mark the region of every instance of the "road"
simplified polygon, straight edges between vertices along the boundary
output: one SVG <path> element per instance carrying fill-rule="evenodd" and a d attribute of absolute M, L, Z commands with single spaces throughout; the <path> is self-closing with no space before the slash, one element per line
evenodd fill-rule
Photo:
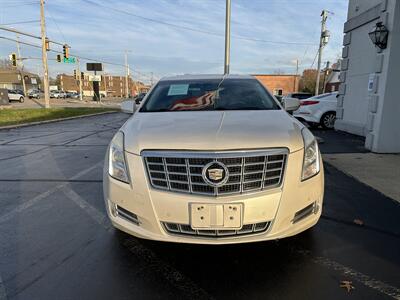
<path fill-rule="evenodd" d="M 400 299 L 400 204 L 326 164 L 326 186 L 323 216 L 316 227 L 298 236 L 281 240 L 241 245 L 211 246 L 172 244 L 140 240 L 115 231 L 106 218 L 102 192 L 102 165 L 107 145 L 114 134 L 127 118 L 125 114 L 116 113 L 106 115 L 9 130 L 0 130 L 0 299 L 254 299 Z M 324 139 L 321 148 L 323 153 L 362 152 L 362 140 L 349 135 L 317 130 L 316 134 Z M 351 281 L 354 288 L 349 292 L 340 286 L 341 281 Z M 355 219 L 362 220 L 363 226 L 354 223 Z"/>
<path fill-rule="evenodd" d="M 69 99 L 71 98 L 63 99 L 53 99 L 55 98 L 50 99 L 50 106 L 54 108 L 65 107 L 106 107 L 119 108 L 121 102 L 126 99 L 120 98 L 103 98 L 101 102 L 92 101 L 86 97 L 81 101 L 78 99 Z M 39 99 L 30 99 L 26 97 L 24 102 L 22 103 L 15 101 L 10 102 L 10 106 L 17 109 L 34 108 L 39 108 L 44 107 L 45 103 L 43 98 Z"/>

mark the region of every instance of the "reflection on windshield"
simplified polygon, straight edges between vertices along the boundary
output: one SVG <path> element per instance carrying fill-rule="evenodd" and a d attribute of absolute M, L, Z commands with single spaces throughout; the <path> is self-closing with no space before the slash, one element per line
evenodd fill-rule
<path fill-rule="evenodd" d="M 213 92 L 208 92 L 205 94 L 199 97 L 193 97 L 182 99 L 176 100 L 171 106 L 169 110 L 172 111 L 192 110 L 196 110 L 205 109 L 214 105 L 216 98 L 216 91 L 211 91 Z"/>

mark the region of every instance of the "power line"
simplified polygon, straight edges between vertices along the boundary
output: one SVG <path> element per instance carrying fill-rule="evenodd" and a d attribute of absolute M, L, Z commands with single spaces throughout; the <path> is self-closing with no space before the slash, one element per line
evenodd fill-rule
<path fill-rule="evenodd" d="M 29 33 L 23 32 L 15 29 L 2 26 L 0 26 L 0 30 L 3 30 L 11 32 L 18 34 L 27 36 L 33 38 L 41 40 L 42 38 L 39 36 L 34 35 Z M 57 42 L 53 40 L 49 40 L 51 43 L 59 45 L 64 46 L 64 44 L 59 42 Z"/>
<path fill-rule="evenodd" d="M 75 53 L 70 53 L 71 56 L 74 57 L 84 60 L 102 63 L 107 65 L 111 65 L 125 67 L 125 65 L 123 64 L 115 63 L 98 59 L 85 57 L 83 56 L 73 54 Z M 21 44 L 41 49 L 42 48 L 40 45 L 34 44 L 19 40 L 18 42 Z M 17 40 L 15 39 L 10 38 L 2 36 L 0 36 L 0 39 L 9 40 L 7 41 L 17 42 Z M 135 70 L 130 70 L 133 72 L 145 77 L 150 75 L 148 75 L 142 72 Z M 63 54 L 63 52 L 61 51 L 50 49 L 49 52 L 51 52 L 59 54 Z"/>
<path fill-rule="evenodd" d="M 312 63 L 310 67 L 310 69 L 312 69 L 316 60 L 317 57 L 319 53 L 319 49 L 318 49 Z"/>
<path fill-rule="evenodd" d="M 9 37 L 0 36 L 0 39 L 8 40 L 14 42 L 20 42 L 18 43 L 30 46 L 37 48 L 41 48 L 41 46 L 25 42 L 21 41 L 17 41 L 16 39 L 8 38 Z"/>
<path fill-rule="evenodd" d="M 41 21 L 39 20 L 31 20 L 29 21 L 21 21 L 17 22 L 9 23 L 0 24 L 0 26 L 7 26 L 12 25 L 23 24 L 34 23 L 38 23 Z"/>
<path fill-rule="evenodd" d="M 62 36 L 64 43 L 66 43 L 66 40 L 65 36 L 58 25 L 56 21 L 53 17 L 49 10 L 47 10 L 48 15 L 49 15 L 56 27 L 61 36 Z"/>
<path fill-rule="evenodd" d="M 90 0 L 81 0 L 91 5 L 92 5 L 104 8 L 123 14 L 131 16 L 142 19 L 147 21 L 164 25 L 184 30 L 205 34 L 220 37 L 224 37 L 224 34 L 209 31 L 181 25 L 176 24 L 147 17 L 146 17 L 132 13 L 112 7 L 107 6 Z M 316 45 L 315 43 L 301 42 L 288 42 L 274 41 L 255 38 L 238 35 L 232 35 L 232 38 L 256 42 L 260 42 L 274 44 L 297 45 Z"/>
<path fill-rule="evenodd" d="M 30 5 L 37 4 L 40 2 L 38 1 L 34 2 L 30 2 L 22 3 L 24 2 L 17 3 L 13 2 L 14 4 L 7 5 L 3 5 L 2 8 L 5 8 L 16 7 Z"/>

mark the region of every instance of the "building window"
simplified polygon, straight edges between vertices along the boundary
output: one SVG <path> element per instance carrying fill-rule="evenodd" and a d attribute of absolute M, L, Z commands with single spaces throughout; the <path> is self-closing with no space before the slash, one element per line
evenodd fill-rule
<path fill-rule="evenodd" d="M 281 89 L 275 89 L 274 91 L 274 95 L 282 96 L 283 94 L 283 90 Z"/>

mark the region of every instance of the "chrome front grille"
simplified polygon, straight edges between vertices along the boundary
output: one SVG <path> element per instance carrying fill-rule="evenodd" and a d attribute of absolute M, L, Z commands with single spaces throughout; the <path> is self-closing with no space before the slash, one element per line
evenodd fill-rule
<path fill-rule="evenodd" d="M 264 190 L 278 187 L 282 184 L 288 149 L 272 149 L 270 150 L 238 151 L 210 152 L 168 151 L 143 151 L 142 155 L 144 159 L 149 179 L 153 188 L 186 193 L 216 196 L 221 195 L 238 194 Z M 226 166 L 229 173 L 227 182 L 221 186 L 213 186 L 206 182 L 203 177 L 203 170 L 205 166 L 212 162 L 219 162 Z"/>
<path fill-rule="evenodd" d="M 204 236 L 218 238 L 237 236 L 249 235 L 266 232 L 270 226 L 271 222 L 263 222 L 251 224 L 247 224 L 243 225 L 241 229 L 235 230 L 223 230 L 225 229 L 220 230 L 208 229 L 194 230 L 190 225 L 165 222 L 161 222 L 166 231 L 171 234 L 175 234 L 195 236 Z"/>

